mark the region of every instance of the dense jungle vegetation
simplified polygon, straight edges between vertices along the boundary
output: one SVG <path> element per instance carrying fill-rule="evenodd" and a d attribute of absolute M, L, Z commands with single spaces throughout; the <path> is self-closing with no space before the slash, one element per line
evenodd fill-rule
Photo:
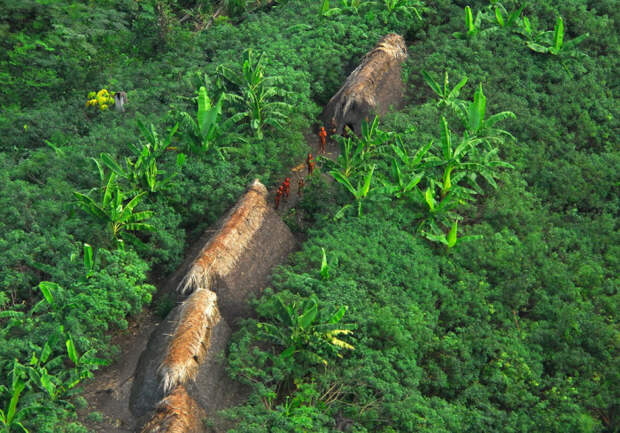
<path fill-rule="evenodd" d="M 257 317 L 246 321 L 230 343 L 230 374 L 253 387 L 249 403 L 228 413 L 239 421 L 236 432 L 620 432 L 618 172 L 619 9 L 613 0 L 482 1 L 328 0 L 0 0 L 0 431 L 86 432 L 74 413 L 84 403 L 79 384 L 117 354 L 108 339 L 151 302 L 156 277 L 168 274 L 179 264 L 185 247 L 230 206 L 254 177 L 272 186 L 308 152 L 304 134 L 313 134 L 319 112 L 363 56 L 387 32 L 404 35 L 410 53 L 402 72 L 407 89 L 404 109 L 367 124 L 360 138 L 339 139 L 341 154 L 337 161 L 319 160 L 321 172 L 330 172 L 336 181 L 330 184 L 314 175 L 301 202 L 285 219 L 308 240 L 274 275 L 273 287 L 254 303 Z M 127 96 L 124 112 L 116 111 L 123 91 Z"/>

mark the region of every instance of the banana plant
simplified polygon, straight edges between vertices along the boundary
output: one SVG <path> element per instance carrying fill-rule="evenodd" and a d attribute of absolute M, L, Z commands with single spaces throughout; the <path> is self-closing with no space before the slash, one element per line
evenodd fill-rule
<path fill-rule="evenodd" d="M 153 212 L 149 211 L 136 212 L 135 209 L 140 202 L 145 197 L 146 192 L 142 192 L 135 195 L 131 194 L 127 195 L 116 182 L 116 175 L 113 171 L 108 177 L 106 185 L 102 188 L 99 200 L 95 200 L 88 195 L 75 191 L 74 195 L 77 200 L 77 206 L 100 221 L 106 224 L 110 231 L 113 238 L 117 239 L 127 231 L 145 230 L 150 231 L 154 230 L 153 226 L 144 222 L 152 216 Z M 100 176 L 103 176 L 103 169 L 97 160 L 95 160 L 100 170 Z"/>
<path fill-rule="evenodd" d="M 424 157 L 433 145 L 433 141 L 431 141 L 417 150 L 416 153 L 411 156 L 408 154 L 408 150 L 403 141 L 402 136 L 396 135 L 394 143 L 390 143 L 391 148 L 402 164 L 410 171 L 421 170 L 425 169 L 426 165 L 423 161 Z"/>
<path fill-rule="evenodd" d="M 440 144 L 439 155 L 431 155 L 426 160 L 429 165 L 437 167 L 443 167 L 442 182 L 439 183 L 442 198 L 446 196 L 451 189 L 453 184 L 452 173 L 456 170 L 467 170 L 472 168 L 472 165 L 466 161 L 469 151 L 481 140 L 465 136 L 458 145 L 454 146 L 451 132 L 448 125 L 446 118 L 442 116 L 441 123 L 441 140 Z"/>
<path fill-rule="evenodd" d="M 518 27 L 521 14 L 525 7 L 524 5 L 517 9 L 509 13 L 501 3 L 497 3 L 497 6 L 495 8 L 495 16 L 499 27 L 505 29 L 513 29 Z M 503 18 L 505 14 L 506 18 Z"/>
<path fill-rule="evenodd" d="M 411 157 L 400 135 L 396 135 L 394 142 L 390 143 L 391 148 L 396 156 L 391 158 L 391 180 L 381 180 L 383 187 L 381 191 L 389 196 L 399 199 L 405 197 L 411 198 L 411 195 L 415 193 L 417 186 L 424 177 L 427 164 L 422 162 L 424 157 L 431 147 L 433 142 L 431 141 L 426 145 L 417 150 Z"/>
<path fill-rule="evenodd" d="M 245 53 L 240 75 L 222 65 L 218 66 L 218 73 L 224 78 L 234 84 L 239 88 L 241 95 L 227 95 L 232 99 L 241 103 L 243 111 L 237 114 L 235 121 L 247 116 L 252 132 L 257 138 L 262 139 L 264 128 L 270 126 L 277 128 L 283 128 L 283 123 L 288 117 L 288 113 L 293 107 L 289 104 L 272 99 L 280 93 L 278 85 L 282 78 L 278 76 L 265 76 L 263 63 L 264 53 L 262 53 L 256 58 L 252 50 L 248 49 Z"/>
<path fill-rule="evenodd" d="M 361 134 L 359 139 L 364 145 L 363 152 L 370 152 L 391 140 L 393 134 L 388 132 L 382 131 L 379 127 L 379 117 L 375 115 L 371 123 L 366 119 L 361 122 Z"/>
<path fill-rule="evenodd" d="M 481 83 L 474 94 L 474 100 L 460 112 L 467 133 L 469 137 L 476 137 L 486 143 L 493 141 L 503 142 L 504 135 L 514 140 L 514 136 L 507 131 L 495 127 L 496 124 L 508 118 L 516 118 L 513 112 L 507 111 L 500 112 L 485 118 L 486 114 L 486 98 L 483 91 Z"/>
<path fill-rule="evenodd" d="M 387 23 L 390 17 L 398 13 L 401 13 L 408 18 L 412 18 L 414 14 L 420 21 L 422 18 L 418 8 L 422 6 L 421 2 L 417 0 L 383 0 L 383 7 L 384 5 L 383 14 L 384 22 Z"/>
<path fill-rule="evenodd" d="M 424 173 L 412 173 L 409 177 L 405 177 L 397 160 L 393 157 L 391 165 L 391 173 L 394 180 L 393 182 L 384 180 L 382 181 L 383 185 L 382 192 L 390 196 L 398 199 L 409 196 L 410 194 L 414 193 L 417 186 L 424 177 Z"/>
<path fill-rule="evenodd" d="M 484 237 L 481 235 L 470 235 L 459 237 L 457 236 L 458 224 L 458 220 L 454 220 L 454 221 L 447 235 L 440 231 L 436 233 L 422 232 L 422 235 L 429 240 L 439 243 L 444 244 L 447 248 L 449 250 L 462 243 L 480 239 Z"/>
<path fill-rule="evenodd" d="M 558 17 L 554 28 L 552 40 L 547 42 L 547 45 L 543 45 L 535 41 L 533 37 L 533 31 L 529 20 L 524 19 L 524 33 L 530 37 L 530 41 L 526 42 L 527 46 L 533 51 L 541 53 L 549 53 L 557 56 L 571 54 L 575 53 L 576 46 L 588 37 L 590 33 L 586 33 L 566 42 L 564 40 L 565 29 L 562 17 Z M 547 35 L 552 32 L 543 32 L 542 35 Z"/>
<path fill-rule="evenodd" d="M 549 31 L 537 31 L 534 25 L 527 16 L 523 16 L 519 29 L 519 33 L 526 38 L 526 45 L 533 51 L 541 53 L 548 53 L 548 49 L 545 45 L 545 40 L 551 32 Z"/>
<path fill-rule="evenodd" d="M 53 353 L 53 348 L 58 341 L 58 335 L 55 333 L 49 337 L 38 356 L 33 352 L 28 366 L 25 366 L 28 376 L 33 384 L 41 388 L 48 393 L 49 398 L 54 401 L 61 397 L 64 392 L 61 381 L 50 371 L 57 365 L 62 365 L 62 356 L 50 357 Z"/>
<path fill-rule="evenodd" d="M 92 371 L 109 362 L 94 357 L 95 349 L 91 349 L 81 356 L 78 353 L 70 334 L 66 335 L 65 345 L 69 359 L 73 364 L 73 369 L 57 368 L 65 363 L 62 355 L 52 357 L 53 349 L 60 340 L 60 337 L 65 335 L 64 327 L 59 326 L 59 330 L 50 336 L 38 356 L 34 352 L 28 365 L 24 367 L 31 383 L 46 392 L 51 400 L 56 400 L 67 397 L 71 391 L 83 380 L 92 377 Z"/>
<path fill-rule="evenodd" d="M 420 219 L 416 227 L 416 233 L 423 232 L 426 227 L 430 228 L 432 232 L 436 232 L 440 231 L 439 226 L 445 219 L 456 217 L 453 211 L 468 198 L 460 194 L 458 189 L 452 189 L 444 196 L 437 200 L 435 190 L 435 183 L 431 181 L 429 186 L 423 194 L 420 190 L 421 199 L 425 206 L 425 210 L 414 215 L 415 217 Z"/>
<path fill-rule="evenodd" d="M 370 190 L 370 186 L 373 174 L 375 169 L 375 165 L 370 167 L 369 172 L 364 176 L 363 183 L 358 182 L 356 188 L 352 185 L 351 181 L 340 172 L 335 170 L 330 172 L 330 173 L 334 179 L 345 187 L 354 197 L 357 203 L 358 217 L 362 216 L 362 202 L 367 196 Z M 337 219 L 343 216 L 345 211 L 351 206 L 350 204 L 345 206 L 339 211 L 337 213 L 334 218 Z"/>
<path fill-rule="evenodd" d="M 338 137 L 337 142 L 340 148 L 340 152 L 335 162 L 326 158 L 321 158 L 322 161 L 329 166 L 332 171 L 337 171 L 344 177 L 349 178 L 358 172 L 358 170 L 366 164 L 366 157 L 367 155 L 364 144 L 361 140 L 348 137 Z"/>
<path fill-rule="evenodd" d="M 130 148 L 136 157 L 135 162 L 127 158 L 127 166 L 131 173 L 135 184 L 141 183 L 141 187 L 146 187 L 147 191 L 152 192 L 165 189 L 168 185 L 180 172 L 185 162 L 186 158 L 185 154 L 181 153 L 177 154 L 175 170 L 171 174 L 167 175 L 167 171 L 157 168 L 157 161 L 171 145 L 171 141 L 180 126 L 176 123 L 166 138 L 162 141 L 157 133 L 152 123 L 148 129 L 143 123 L 138 120 L 138 126 L 142 134 L 147 140 L 141 149 L 130 144 Z M 159 178 L 160 174 L 163 178 Z"/>
<path fill-rule="evenodd" d="M 233 99 L 233 97 L 225 93 L 221 93 L 215 104 L 209 97 L 205 86 L 200 86 L 198 93 L 198 107 L 195 119 L 188 112 L 181 112 L 179 115 L 183 130 L 187 138 L 188 145 L 191 152 L 197 154 L 205 154 L 213 150 L 224 160 L 224 156 L 221 150 L 231 150 L 231 147 L 222 148 L 222 144 L 226 144 L 226 137 L 230 135 L 235 126 L 245 115 L 240 112 L 223 121 L 222 110 L 223 102 L 227 99 Z"/>
<path fill-rule="evenodd" d="M 489 29 L 482 31 L 481 27 L 482 19 L 482 14 L 479 10 L 474 19 L 472 10 L 470 6 L 465 6 L 465 12 L 466 32 L 457 32 L 453 33 L 453 37 L 460 39 L 470 39 L 475 37 L 479 34 L 484 33 L 489 31 Z"/>
<path fill-rule="evenodd" d="M 146 143 L 139 147 L 129 143 L 129 147 L 135 158 L 126 157 L 125 162 L 125 169 L 108 153 L 102 153 L 100 156 L 101 162 L 120 178 L 126 179 L 132 188 L 145 190 L 152 193 L 165 189 L 170 183 L 180 172 L 186 160 L 185 154 L 181 153 L 177 155 L 175 171 L 166 176 L 167 172 L 158 168 L 157 162 L 163 155 L 166 150 L 170 148 L 171 141 L 179 126 L 177 122 L 165 139 L 161 140 L 152 123 L 148 128 L 139 120 L 137 123 L 142 135 L 146 139 Z"/>
<path fill-rule="evenodd" d="M 45 281 L 41 281 L 38 286 L 43 296 L 41 300 L 33 306 L 32 312 L 35 313 L 46 311 L 53 321 L 61 321 L 72 308 L 75 308 L 75 303 L 67 303 L 67 290 L 58 284 L 53 282 Z"/>
<path fill-rule="evenodd" d="M 466 177 L 472 189 L 459 186 L 460 195 L 473 195 L 483 192 L 477 181 L 478 175 L 482 176 L 493 188 L 498 188 L 495 179 L 499 176 L 498 168 L 513 168 L 513 166 L 501 160 L 498 155 L 499 149 L 495 147 L 490 150 L 480 149 L 477 145 L 485 141 L 476 137 L 470 137 L 466 133 L 455 147 L 453 137 L 446 120 L 442 116 L 441 127 L 441 147 L 438 155 L 432 155 L 426 158 L 427 165 L 443 168 L 442 181 L 437 183 L 441 190 L 441 196 L 445 197 L 451 189 Z"/>
<path fill-rule="evenodd" d="M 12 373 L 11 388 L 9 389 L 4 385 L 0 385 L 0 395 L 7 393 L 11 396 L 7 407 L 0 409 L 0 426 L 2 433 L 9 433 L 19 431 L 29 433 L 29 430 L 23 425 L 22 421 L 25 420 L 28 414 L 33 408 L 28 406 L 18 409 L 20 397 L 26 387 L 27 382 L 23 380 L 22 374 L 17 371 L 24 369 L 15 359 Z"/>
<path fill-rule="evenodd" d="M 341 5 L 343 10 L 346 10 L 351 11 L 355 14 L 358 15 L 361 8 L 365 7 L 373 3 L 371 1 L 353 0 L 341 0 Z"/>
<path fill-rule="evenodd" d="M 118 176 L 126 179 L 133 188 L 138 189 L 143 189 L 148 192 L 152 193 L 164 190 L 169 186 L 171 182 L 180 172 L 186 161 L 186 155 L 182 153 L 177 154 L 176 164 L 174 172 L 167 175 L 167 171 L 157 168 L 157 158 L 148 146 L 143 146 L 141 151 L 136 146 L 130 145 L 134 153 L 138 155 L 136 161 L 126 157 L 126 168 L 123 168 L 110 154 L 106 153 L 100 154 L 101 162 Z"/>
<path fill-rule="evenodd" d="M 317 299 L 313 297 L 306 299 L 302 302 L 293 302 L 286 305 L 277 294 L 274 298 L 276 312 L 273 318 L 276 323 L 261 322 L 257 324 L 263 338 L 272 341 L 284 349 L 279 355 L 282 360 L 293 360 L 302 365 L 313 364 L 328 365 L 327 354 L 339 354 L 340 349 L 355 350 L 352 345 L 339 338 L 338 336 L 352 334 L 351 330 L 338 325 L 346 313 L 347 307 L 342 306 L 334 313 L 326 317 L 324 311 L 319 311 Z"/>
<path fill-rule="evenodd" d="M 460 90 L 467 82 L 468 78 L 466 77 L 462 78 L 451 90 L 449 87 L 448 71 L 445 71 L 444 76 L 443 85 L 441 85 L 429 74 L 425 71 L 422 71 L 422 75 L 425 81 L 439 98 L 436 106 L 445 106 L 452 109 L 458 113 L 464 110 L 466 102 L 463 100 L 459 99 Z"/>
<path fill-rule="evenodd" d="M 324 248 L 320 248 L 322 249 L 322 260 L 320 270 L 320 274 L 323 280 L 329 280 L 330 276 L 329 271 L 329 266 L 327 263 L 326 253 Z"/>
<path fill-rule="evenodd" d="M 67 390 L 73 388 L 82 381 L 93 377 L 92 371 L 97 370 L 99 367 L 109 365 L 108 361 L 101 359 L 95 357 L 96 349 L 92 348 L 80 355 L 75 346 L 72 336 L 68 333 L 65 343 L 68 357 L 73 364 L 73 369 L 71 370 L 71 374 L 64 385 Z"/>
<path fill-rule="evenodd" d="M 328 0 L 323 0 L 321 5 L 320 12 L 320 16 L 325 17 L 329 17 L 340 14 L 342 11 L 342 9 L 335 7 L 330 7 L 330 1 Z"/>
<path fill-rule="evenodd" d="M 93 250 L 91 245 L 84 243 L 83 246 L 83 261 L 85 272 L 85 276 L 87 279 L 94 275 L 94 263 Z"/>

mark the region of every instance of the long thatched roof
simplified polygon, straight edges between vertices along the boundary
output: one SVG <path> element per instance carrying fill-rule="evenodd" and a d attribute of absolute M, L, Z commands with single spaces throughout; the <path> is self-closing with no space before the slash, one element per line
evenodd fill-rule
<path fill-rule="evenodd" d="M 238 259 L 252 240 L 253 236 L 261 227 L 268 209 L 266 198 L 268 189 L 256 179 L 243 197 L 231 211 L 225 219 L 223 225 L 205 246 L 193 263 L 190 270 L 179 285 L 179 289 L 182 294 L 198 287 L 211 288 L 214 276 L 229 274 L 234 268 Z"/>
<path fill-rule="evenodd" d="M 209 345 L 211 330 L 220 319 L 220 315 L 217 304 L 217 297 L 215 293 L 207 289 L 200 288 L 194 291 L 190 297 L 184 302 L 179 322 L 168 347 L 166 355 L 159 368 L 159 373 L 161 380 L 161 385 L 165 394 L 178 385 L 183 384 L 195 377 L 201 364 L 206 356 Z"/>
<path fill-rule="evenodd" d="M 159 403 L 153 416 L 142 428 L 141 433 L 199 433 L 204 431 L 202 420 L 206 415 L 202 409 L 187 393 L 186 389 L 182 386 L 177 386 L 170 394 Z"/>

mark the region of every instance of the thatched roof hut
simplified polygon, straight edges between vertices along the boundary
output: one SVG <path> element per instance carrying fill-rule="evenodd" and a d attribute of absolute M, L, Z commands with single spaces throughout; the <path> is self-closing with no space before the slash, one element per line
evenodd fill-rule
<path fill-rule="evenodd" d="M 191 296 L 171 311 L 167 317 L 154 331 L 145 350 L 142 354 L 138 363 L 129 402 L 130 410 L 137 416 L 142 416 L 153 408 L 155 404 L 178 385 L 185 385 L 194 380 L 205 361 L 212 344 L 212 339 L 222 340 L 222 334 L 226 340 L 230 334 L 230 328 L 222 320 L 217 307 L 217 297 L 214 292 L 202 288 L 193 292 Z M 222 350 L 221 341 L 216 349 Z"/>
<path fill-rule="evenodd" d="M 266 201 L 267 191 L 266 187 L 256 179 L 251 185 L 246 193 L 231 211 L 221 227 L 205 246 L 196 259 L 178 289 L 183 293 L 198 287 L 210 288 L 215 276 L 222 273 L 226 274 L 234 269 L 239 256 L 251 241 L 253 236 L 263 223 L 267 207 Z"/>
<path fill-rule="evenodd" d="M 330 100 L 320 117 L 329 129 L 335 128 L 337 134 L 343 135 L 345 126 L 352 129 L 356 134 L 360 135 L 362 121 L 366 119 L 370 120 L 375 115 L 382 115 L 392 106 L 398 106 L 402 98 L 401 64 L 407 57 L 407 50 L 404 38 L 396 34 L 388 34 L 382 38 L 372 50 L 366 54 L 357 68 L 350 74 L 341 88 Z"/>
<path fill-rule="evenodd" d="M 146 349 L 142 354 L 138 363 L 129 400 L 129 408 L 134 416 L 141 417 L 147 414 L 172 390 L 182 385 L 190 397 L 217 423 L 217 419 L 212 417 L 218 410 L 238 404 L 247 396 L 247 388 L 229 379 L 219 354 L 225 351 L 231 332 L 229 322 L 248 314 L 247 296 L 266 286 L 273 266 L 282 262 L 297 244 L 288 228 L 267 202 L 267 189 L 256 180 L 233 209 L 217 224 L 214 232 L 200 252 L 183 270 L 189 270 L 179 285 L 182 292 L 193 292 L 185 301 L 173 309 L 152 334 Z M 179 272 L 172 279 L 179 282 Z"/>
<path fill-rule="evenodd" d="M 165 357 L 159 368 L 159 373 L 164 394 L 179 384 L 183 384 L 194 378 L 207 353 L 212 328 L 219 322 L 220 316 L 217 304 L 217 297 L 215 293 L 207 289 L 199 288 L 182 304 L 182 312 L 173 337 L 168 346 Z"/>
<path fill-rule="evenodd" d="M 188 394 L 185 388 L 181 384 L 173 389 L 171 393 L 159 403 L 153 415 L 142 428 L 141 433 L 201 433 L 206 432 L 202 420 L 207 416 L 204 411 Z"/>
<path fill-rule="evenodd" d="M 234 324 L 238 318 L 249 315 L 249 309 L 246 301 L 249 294 L 254 294 L 267 284 L 273 266 L 280 263 L 296 247 L 296 242 L 290 230 L 267 202 L 267 188 L 256 179 L 232 210 L 221 220 L 217 230 L 197 256 L 186 275 L 179 285 L 179 290 L 184 293 L 200 287 L 209 288 L 217 293 L 220 310 L 230 324 Z"/>
<path fill-rule="evenodd" d="M 204 318 L 200 313 L 191 312 L 194 308 L 186 309 L 184 303 L 174 308 L 165 319 L 153 332 L 146 348 L 140 357 L 136 370 L 129 400 L 129 408 L 134 416 L 141 417 L 148 413 L 166 396 L 165 389 L 182 384 L 193 399 L 211 414 L 213 409 L 221 409 L 220 403 L 226 404 L 234 400 L 236 395 L 243 394 L 241 386 L 231 380 L 226 373 L 223 361 L 218 355 L 225 351 L 232 332 L 225 320 L 221 317 L 213 324 L 206 313 Z M 201 328 L 209 328 L 206 332 L 201 331 L 194 333 L 189 329 L 191 325 L 182 323 L 184 312 L 191 317 L 189 321 L 197 324 Z M 199 289 L 188 300 L 196 294 L 200 294 L 205 289 Z M 192 354 L 196 354 L 197 359 L 193 359 Z"/>

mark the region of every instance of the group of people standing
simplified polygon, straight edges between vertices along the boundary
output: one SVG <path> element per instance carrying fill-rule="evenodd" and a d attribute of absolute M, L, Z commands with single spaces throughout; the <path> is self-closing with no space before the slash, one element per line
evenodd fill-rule
<path fill-rule="evenodd" d="M 287 177 L 277 190 L 275 197 L 275 209 L 278 209 L 280 202 L 283 197 L 288 199 L 290 192 L 290 177 Z M 318 133 L 320 144 L 319 153 L 326 154 L 327 136 L 327 132 L 324 126 L 321 127 Z M 313 174 L 316 163 L 311 153 L 308 153 L 306 160 L 306 164 L 308 172 L 308 177 Z M 303 177 L 298 180 L 298 188 L 297 192 L 299 196 L 302 196 L 303 190 L 305 183 Z M 333 131 L 335 133 L 335 127 Z"/>

